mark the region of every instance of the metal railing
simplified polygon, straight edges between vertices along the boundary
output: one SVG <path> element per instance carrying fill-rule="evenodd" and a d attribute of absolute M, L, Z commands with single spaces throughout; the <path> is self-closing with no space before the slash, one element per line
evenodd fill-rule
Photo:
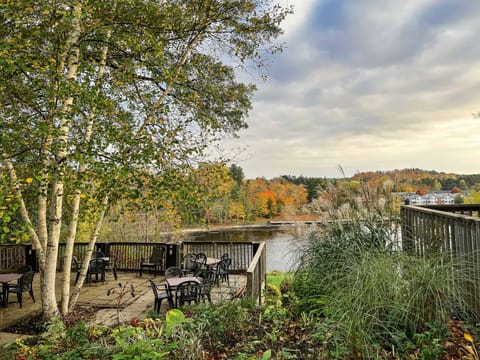
<path fill-rule="evenodd" d="M 24 245 L 2 245 L 0 249 L 0 272 L 11 272 L 15 270 L 26 263 L 27 254 L 29 249 Z"/>
<path fill-rule="evenodd" d="M 232 264 L 229 270 L 233 273 L 245 273 L 250 264 L 259 245 L 258 243 L 246 242 L 220 242 L 186 241 L 182 243 L 182 250 L 179 255 L 178 263 L 181 263 L 184 255 L 191 253 L 204 253 L 210 257 L 221 258 L 223 254 L 228 254 L 232 260 Z"/>
<path fill-rule="evenodd" d="M 247 285 L 247 294 L 259 301 L 262 294 L 258 287 L 265 286 L 265 282 L 258 283 L 256 279 L 265 278 L 266 265 L 264 243 L 249 242 L 193 241 L 178 243 L 145 243 L 133 242 L 97 243 L 95 249 L 114 259 L 117 271 L 139 271 L 141 261 L 150 257 L 154 245 L 160 244 L 166 247 L 164 267 L 161 271 L 172 266 L 181 266 L 182 259 L 184 254 L 202 252 L 211 257 L 219 258 L 227 252 L 232 260 L 230 272 L 240 274 L 247 274 L 252 265 L 254 270 L 253 279 L 255 280 Z M 34 269 L 38 269 L 35 251 L 30 244 L 21 244 L 17 245 L 0 245 L 0 272 L 11 272 L 25 264 L 31 265 Z M 75 243 L 73 254 L 81 261 L 85 258 L 88 243 Z M 57 270 L 62 271 L 66 244 L 60 242 L 57 264 Z"/>

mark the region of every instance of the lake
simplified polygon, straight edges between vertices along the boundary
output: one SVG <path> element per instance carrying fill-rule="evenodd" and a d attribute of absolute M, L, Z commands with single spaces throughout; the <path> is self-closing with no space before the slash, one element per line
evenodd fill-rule
<path fill-rule="evenodd" d="M 205 232 L 192 234 L 190 237 L 195 240 L 206 241 L 225 241 L 229 242 L 234 241 L 260 242 L 265 240 L 267 248 L 267 272 L 275 270 L 286 272 L 291 270 L 294 265 L 294 249 L 297 242 L 292 231 L 284 228 L 270 227 L 253 227 L 251 228 L 244 228 Z"/>

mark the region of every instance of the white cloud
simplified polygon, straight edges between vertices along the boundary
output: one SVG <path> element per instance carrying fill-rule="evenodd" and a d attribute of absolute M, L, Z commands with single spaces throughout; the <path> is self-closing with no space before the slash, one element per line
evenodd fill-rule
<path fill-rule="evenodd" d="M 291 1 L 296 7 L 295 13 L 286 23 L 287 50 L 274 59 L 270 81 L 260 84 L 249 120 L 250 129 L 240 132 L 240 138 L 232 144 L 249 146 L 245 161 L 239 162 L 248 177 L 264 176 L 268 178 L 283 174 L 315 176 L 340 176 L 336 165 L 342 165 L 348 175 L 365 170 L 382 170 L 411 167 L 466 173 L 479 173 L 477 149 L 480 145 L 480 120 L 473 118 L 472 113 L 480 111 L 478 84 L 480 74 L 480 48 L 476 45 L 480 26 L 478 19 L 480 3 L 467 0 L 450 1 L 446 0 L 338 0 L 304 1 Z"/>

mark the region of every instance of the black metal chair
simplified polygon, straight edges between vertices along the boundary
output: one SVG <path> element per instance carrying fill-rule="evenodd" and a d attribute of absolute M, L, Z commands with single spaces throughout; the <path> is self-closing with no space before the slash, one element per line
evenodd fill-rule
<path fill-rule="evenodd" d="M 228 253 L 225 253 L 221 256 L 220 260 L 229 259 L 230 259 L 230 257 Z M 216 264 L 210 268 L 213 269 L 216 273 L 218 264 Z"/>
<path fill-rule="evenodd" d="M 140 277 L 142 277 L 143 270 L 148 269 L 153 272 L 153 275 L 156 276 L 157 272 L 161 271 L 163 267 L 165 250 L 165 246 L 155 245 L 152 251 L 152 255 L 147 259 L 142 259 L 140 266 Z"/>
<path fill-rule="evenodd" d="M 31 266 L 29 265 L 24 265 L 20 267 L 16 270 L 17 275 L 18 274 L 23 274 L 29 271 L 32 271 L 33 270 Z"/>
<path fill-rule="evenodd" d="M 107 256 L 101 251 L 94 251 L 92 254 L 92 259 L 95 258 L 103 258 Z"/>
<path fill-rule="evenodd" d="M 110 255 L 109 257 L 106 256 L 104 252 L 97 250 L 92 253 L 92 259 L 96 258 L 100 258 L 104 260 L 105 271 L 109 271 L 111 270 L 114 276 L 114 279 L 117 280 L 118 276 L 117 277 L 116 264 L 116 259 L 114 255 Z"/>
<path fill-rule="evenodd" d="M 200 285 L 200 289 L 199 300 L 203 301 L 204 303 L 207 299 L 210 303 L 211 301 L 211 292 L 212 288 L 216 281 L 216 274 L 214 270 L 209 270 L 205 272 L 200 276 L 204 279 Z"/>
<path fill-rule="evenodd" d="M 216 270 L 216 280 L 218 285 L 220 279 L 223 282 L 227 281 L 228 286 L 229 284 L 229 269 L 231 265 L 232 260 L 229 258 L 221 260 L 217 265 Z"/>
<path fill-rule="evenodd" d="M 195 274 L 197 274 L 203 270 L 207 269 L 206 268 L 207 256 L 203 253 L 198 253 L 194 256 L 196 257 L 195 263 L 196 269 Z"/>
<path fill-rule="evenodd" d="M 35 273 L 31 270 L 26 272 L 18 279 L 17 284 L 8 284 L 6 290 L 5 306 L 8 306 L 8 299 L 10 293 L 15 293 L 17 296 L 17 301 L 22 309 L 23 292 L 28 292 L 31 297 L 33 302 L 35 303 L 35 300 L 33 292 L 33 285 L 32 287 L 33 280 Z"/>
<path fill-rule="evenodd" d="M 181 268 L 177 267 L 170 267 L 166 269 L 164 275 L 166 279 L 171 278 L 178 278 L 183 277 L 184 274 Z"/>
<path fill-rule="evenodd" d="M 189 275 L 194 276 L 197 271 L 197 267 L 196 258 L 195 254 L 190 253 L 185 255 L 184 254 L 183 260 L 181 266 L 184 276 Z"/>
<path fill-rule="evenodd" d="M 154 281 L 150 279 L 150 285 L 152 290 L 154 294 L 154 310 L 158 313 L 160 313 L 161 304 L 164 299 L 167 299 L 170 309 L 174 307 L 172 294 L 171 293 L 168 289 L 167 285 L 165 284 L 164 283 L 165 291 L 161 291 L 158 286 Z"/>
<path fill-rule="evenodd" d="M 91 259 L 89 265 L 86 276 L 86 282 L 90 285 L 92 281 L 93 277 L 95 277 L 95 282 L 98 282 L 100 277 L 100 281 L 105 282 L 105 263 L 103 259 L 98 259 L 94 258 L 96 259 Z M 78 281 L 78 277 L 77 275 L 77 279 Z"/>
<path fill-rule="evenodd" d="M 182 306 L 187 303 L 189 304 L 193 303 L 198 304 L 200 295 L 200 286 L 201 286 L 198 282 L 192 281 L 185 281 L 178 285 L 176 289 L 176 307 Z"/>

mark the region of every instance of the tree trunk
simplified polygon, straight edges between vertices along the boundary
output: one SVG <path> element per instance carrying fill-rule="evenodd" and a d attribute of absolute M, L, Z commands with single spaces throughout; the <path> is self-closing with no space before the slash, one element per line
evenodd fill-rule
<path fill-rule="evenodd" d="M 108 195 L 106 195 L 102 202 L 102 209 L 93 232 L 91 235 L 89 244 L 88 244 L 85 258 L 83 262 L 83 266 L 80 274 L 79 279 L 73 291 L 69 302 L 69 306 L 68 311 L 72 311 L 77 301 L 87 273 L 89 261 L 90 261 L 98 235 L 103 224 L 106 212 L 108 207 L 109 201 Z"/>
<path fill-rule="evenodd" d="M 69 226 L 64 257 L 62 290 L 61 311 L 65 315 L 71 307 L 69 303 L 70 299 L 71 266 L 73 256 L 74 244 L 77 232 L 79 213 L 81 198 L 81 191 L 77 189 L 74 194 L 72 205 L 72 218 Z M 93 106 L 88 117 L 85 135 L 85 145 L 89 144 L 91 140 L 93 132 L 94 118 L 96 110 L 95 106 Z M 102 53 L 98 70 L 98 79 L 101 79 L 104 75 L 108 50 L 108 46 L 103 46 Z M 80 163 L 77 173 L 77 179 L 81 178 L 85 173 L 86 167 L 84 163 Z M 106 39 L 105 43 L 107 43 L 111 36 L 112 30 L 107 30 Z M 98 87 L 95 96 L 99 93 Z M 92 251 L 95 244 L 93 242 Z M 79 283 L 83 284 L 83 280 Z"/>
<path fill-rule="evenodd" d="M 62 294 L 61 305 L 61 313 L 65 315 L 68 311 L 68 306 L 70 296 L 71 266 L 73 257 L 74 243 L 77 231 L 81 194 L 81 190 L 76 190 L 74 196 L 72 207 L 72 219 L 69 225 L 68 234 L 65 249 L 63 267 Z"/>
<path fill-rule="evenodd" d="M 64 194 L 64 183 L 65 169 L 68 153 L 68 147 L 70 127 L 69 111 L 73 104 L 73 94 L 69 94 L 62 102 L 62 111 L 58 112 L 63 115 L 59 122 L 58 149 L 55 154 L 56 163 L 55 174 L 54 173 L 55 180 L 52 187 L 51 202 L 49 214 L 49 224 L 47 245 L 45 255 L 45 270 L 42 277 L 42 303 L 43 317 L 47 319 L 59 314 L 55 291 L 55 285 L 59 244 L 62 222 Z M 66 44 L 66 50 L 68 53 L 65 80 L 68 83 L 76 80 L 80 56 L 79 41 L 81 33 L 80 28 L 80 22 L 82 10 L 82 5 L 77 3 L 73 6 L 72 30 Z"/>

